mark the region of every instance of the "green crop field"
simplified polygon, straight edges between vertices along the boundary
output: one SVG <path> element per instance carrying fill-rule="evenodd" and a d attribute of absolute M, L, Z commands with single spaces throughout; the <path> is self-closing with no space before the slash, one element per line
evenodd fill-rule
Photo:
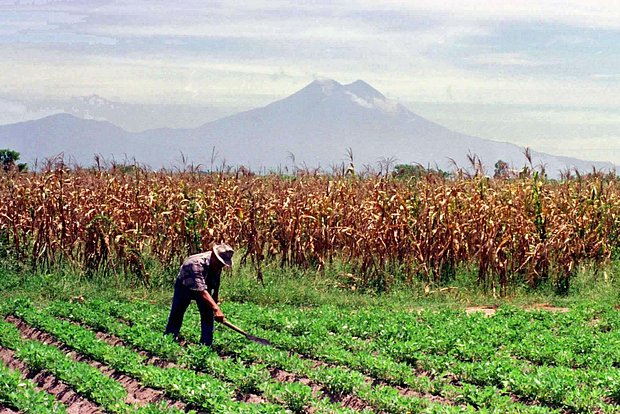
<path fill-rule="evenodd" d="M 0 406 L 22 412 L 78 412 L 73 405 L 84 399 L 100 412 L 178 412 L 191 410 L 214 413 L 306 413 L 382 412 L 386 413 L 519 412 L 620 412 L 620 313 L 612 306 L 580 306 L 560 311 L 499 307 L 494 314 L 448 310 L 385 311 L 371 307 L 356 309 L 325 305 L 302 309 L 295 307 L 265 307 L 249 303 L 226 302 L 222 306 L 227 317 L 245 329 L 272 342 L 272 347 L 257 344 L 218 325 L 213 348 L 198 346 L 199 324 L 197 312 L 190 308 L 178 343 L 162 335 L 168 312 L 167 306 L 141 301 L 80 300 L 54 301 L 42 305 L 23 299 L 3 301 L 0 328 L 1 369 Z M 68 385 L 80 397 L 61 404 L 49 377 Z"/>
<path fill-rule="evenodd" d="M 55 169 L 39 173 L 0 173 L 0 270 L 0 414 L 64 412 L 78 414 L 143 412 L 268 413 L 439 413 L 474 412 L 511 413 L 620 413 L 620 325 L 618 269 L 620 253 L 620 179 L 599 174 L 559 182 L 534 175 L 509 179 L 427 176 L 404 180 L 394 177 L 324 176 L 293 177 L 157 172 L 142 169 L 99 171 Z M 235 266 L 222 277 L 222 311 L 228 320 L 253 335 L 270 340 L 273 346 L 262 346 L 218 324 L 213 347 L 199 346 L 200 325 L 195 305 L 190 306 L 178 343 L 163 335 L 178 267 L 186 255 L 206 250 L 221 239 L 235 246 Z"/>

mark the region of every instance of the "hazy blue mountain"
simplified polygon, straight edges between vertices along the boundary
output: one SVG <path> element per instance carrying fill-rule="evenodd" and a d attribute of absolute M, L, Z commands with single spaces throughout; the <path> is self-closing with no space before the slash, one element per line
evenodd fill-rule
<path fill-rule="evenodd" d="M 205 105 L 195 104 L 174 104 L 170 103 L 148 104 L 137 104 L 109 100 L 97 95 L 71 97 L 66 100 L 41 100 L 29 104 L 29 110 L 37 112 L 45 111 L 69 113 L 83 119 L 106 120 L 128 131 L 136 132 L 163 127 L 184 128 L 196 127 L 210 121 L 218 119 L 236 111 L 225 111 Z"/>
<path fill-rule="evenodd" d="M 61 154 L 67 159 L 83 164 L 91 165 L 96 152 L 106 158 L 122 157 L 126 154 L 130 154 L 135 149 L 127 132 L 109 122 L 81 119 L 69 114 L 56 114 L 41 119 L 13 124 L 0 126 L 0 147 L 15 149 L 21 153 L 21 159 L 30 163 Z"/>
<path fill-rule="evenodd" d="M 108 158 L 113 155 L 117 161 L 133 158 L 154 168 L 179 165 L 183 155 L 189 162 L 208 168 L 224 164 L 247 166 L 254 170 L 291 166 L 293 157 L 297 165 L 318 166 L 329 171 L 331 166 L 347 162 L 347 149 L 352 148 L 355 166 L 375 165 L 382 160 L 392 157 L 400 163 L 414 163 L 450 170 L 455 166 L 469 167 L 468 154 L 477 154 L 490 173 L 499 158 L 518 168 L 525 164 L 524 149 L 515 145 L 460 134 L 416 115 L 400 104 L 389 99 L 361 80 L 345 85 L 332 80 L 319 80 L 284 99 L 262 107 L 217 120 L 192 129 L 157 129 L 132 134 L 105 121 L 85 120 L 69 115 L 55 115 L 35 121 L 0 126 L 0 147 L 9 147 L 21 152 L 25 161 L 51 156 L 63 152 L 82 164 L 91 165 L 95 153 Z M 575 167 L 582 171 L 614 168 L 610 163 L 584 161 L 532 152 L 534 165 L 544 164 L 549 174 L 555 176 L 560 171 Z"/>

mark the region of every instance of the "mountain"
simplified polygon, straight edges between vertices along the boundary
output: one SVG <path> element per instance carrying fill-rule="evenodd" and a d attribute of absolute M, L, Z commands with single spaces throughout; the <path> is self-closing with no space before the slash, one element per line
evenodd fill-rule
<path fill-rule="evenodd" d="M 219 165 L 244 165 L 254 170 L 291 166 L 294 160 L 297 165 L 318 166 L 329 171 L 331 166 L 347 162 L 347 149 L 351 148 L 356 167 L 364 165 L 376 166 L 379 161 L 394 157 L 399 163 L 414 163 L 450 170 L 455 166 L 469 167 L 468 154 L 476 154 L 491 173 L 496 160 L 502 159 L 517 169 L 525 165 L 524 149 L 515 145 L 460 134 L 416 115 L 400 104 L 388 98 L 362 80 L 344 85 L 332 80 L 317 80 L 290 96 L 263 107 L 240 113 L 189 129 L 155 129 L 137 133 L 130 133 L 106 121 L 85 120 L 64 114 L 12 125 L 0 126 L 0 147 L 9 147 L 22 153 L 22 157 L 26 162 L 63 152 L 83 164 L 92 164 L 94 153 L 109 158 L 112 154 L 116 160 L 135 159 L 154 168 L 178 166 L 183 157 L 194 164 L 209 168 Z M 568 168 L 590 171 L 594 165 L 597 169 L 613 169 L 613 164 L 559 157 L 532 151 L 533 165 L 545 165 L 547 172 L 554 177 Z"/>
<path fill-rule="evenodd" d="M 226 111 L 201 104 L 179 104 L 169 103 L 147 104 L 143 103 L 139 104 L 115 101 L 96 95 L 72 97 L 66 100 L 57 100 L 49 99 L 32 102 L 27 104 L 28 109 L 33 112 L 45 112 L 52 113 L 64 112 L 83 119 L 106 120 L 128 131 L 136 132 L 168 126 L 175 128 L 183 128 L 200 126 L 206 122 L 218 119 L 235 111 Z"/>
<path fill-rule="evenodd" d="M 111 157 L 117 154 L 129 153 L 135 149 L 129 142 L 127 132 L 109 122 L 81 119 L 69 114 L 56 114 L 41 119 L 13 124 L 0 126 L 0 147 L 14 149 L 21 153 L 21 159 L 30 163 L 60 154 L 64 154 L 67 159 L 71 158 L 79 163 L 92 163 L 94 154 L 98 153 L 105 157 Z"/>

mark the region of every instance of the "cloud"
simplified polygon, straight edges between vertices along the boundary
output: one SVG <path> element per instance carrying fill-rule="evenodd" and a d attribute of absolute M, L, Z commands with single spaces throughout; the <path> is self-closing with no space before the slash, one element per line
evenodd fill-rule
<path fill-rule="evenodd" d="M 0 43 L 10 44 L 25 43 L 61 43 L 68 44 L 82 42 L 89 44 L 101 43 L 106 44 L 115 44 L 114 39 L 81 33 L 76 27 L 83 24 L 87 15 L 55 11 L 22 11 L 18 10 L 4 11 L 0 10 Z"/>
<path fill-rule="evenodd" d="M 594 80 L 615 81 L 616 81 L 620 80 L 620 73 L 614 73 L 610 74 L 594 74 L 590 77 Z"/>
<path fill-rule="evenodd" d="M 47 116 L 62 112 L 61 110 L 54 109 L 30 110 L 27 105 L 21 102 L 7 99 L 0 98 L 0 125 L 10 124 L 30 120 L 38 119 Z"/>
<path fill-rule="evenodd" d="M 538 22 L 551 22 L 580 27 L 592 28 L 620 29 L 620 3 L 603 0 L 590 0 L 586 2 L 579 0 L 523 0 L 519 1 L 475 0 L 464 1 L 456 0 L 437 1 L 431 0 L 397 1 L 399 0 L 385 1 L 364 0 L 360 2 L 356 1 L 346 2 L 350 7 L 361 6 L 367 10 L 394 9 L 430 13 L 454 20 L 461 21 L 494 22 L 513 22 L 517 21 Z"/>
<path fill-rule="evenodd" d="M 363 78 L 390 97 L 404 101 L 492 105 L 493 109 L 477 116 L 481 124 L 504 118 L 503 124 L 530 136 L 534 126 L 553 136 L 560 118 L 573 125 L 593 127 L 607 124 L 617 115 L 607 108 L 596 114 L 580 111 L 583 106 L 611 108 L 620 106 L 619 59 L 620 47 L 620 5 L 610 1 L 526 0 L 515 2 L 487 0 L 338 1 L 317 0 L 302 2 L 267 0 L 241 2 L 189 0 L 174 2 L 137 0 L 132 2 L 89 0 L 55 2 L 30 0 L 21 4 L 0 0 L 0 96 L 19 102 L 48 98 L 68 99 L 72 96 L 95 94 L 134 103 L 177 103 L 248 108 L 264 105 L 298 90 L 317 75 L 348 82 Z M 575 107 L 578 113 L 551 113 L 536 107 L 548 105 Z M 528 111 L 520 113 L 504 110 L 509 105 L 528 105 Z M 464 131 L 468 121 L 455 119 L 453 128 Z M 489 132 L 485 137 L 501 139 L 502 135 Z M 506 128 L 500 133 L 515 137 Z M 542 125 L 543 119 L 554 125 Z"/>
<path fill-rule="evenodd" d="M 59 12 L 9 12 L 0 13 L 0 34 L 4 36 L 13 35 L 17 35 L 26 31 L 40 31 L 57 29 L 61 24 L 76 23 L 82 20 L 79 16 L 75 16 L 67 13 Z"/>
<path fill-rule="evenodd" d="M 569 138 L 563 137 L 555 137 L 541 138 L 536 141 L 537 150 L 554 154 L 582 159 L 586 159 L 596 161 L 608 161 L 617 164 L 620 159 L 620 135 L 606 135 L 608 136 L 590 137 L 586 138 L 582 137 Z"/>
<path fill-rule="evenodd" d="M 545 62 L 540 60 L 537 60 L 523 53 L 490 53 L 486 54 L 473 55 L 467 58 L 468 61 L 474 64 L 479 65 L 504 66 L 514 66 L 527 67 L 549 65 L 554 62 L 549 61 Z"/>
<path fill-rule="evenodd" d="M 577 108 L 571 109 L 543 109 L 524 111 L 519 111 L 517 115 L 532 120 L 550 122 L 567 125 L 578 125 L 582 126 L 587 125 L 604 125 L 615 126 L 620 125 L 620 111 L 609 108 L 599 109 Z"/>

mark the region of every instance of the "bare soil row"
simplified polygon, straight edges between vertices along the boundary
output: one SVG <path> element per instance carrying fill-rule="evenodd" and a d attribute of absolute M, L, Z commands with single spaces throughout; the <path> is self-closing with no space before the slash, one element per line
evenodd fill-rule
<path fill-rule="evenodd" d="M 133 378 L 118 372 L 108 366 L 85 357 L 79 354 L 57 340 L 51 335 L 30 326 L 20 319 L 13 316 L 8 316 L 5 320 L 14 324 L 19 330 L 23 338 L 27 339 L 36 340 L 45 344 L 52 345 L 63 351 L 73 360 L 87 363 L 100 371 L 105 375 L 113 379 L 122 385 L 127 391 L 127 398 L 125 402 L 129 404 L 139 404 L 156 403 L 164 400 L 168 405 L 181 409 L 186 408 L 183 402 L 170 400 L 164 397 L 163 391 L 143 386 L 137 380 Z M 56 396 L 61 402 L 65 402 L 61 397 L 70 392 L 76 396 L 92 405 L 97 410 L 91 412 L 100 412 L 96 405 L 73 392 L 69 387 L 63 384 L 64 388 L 57 390 L 53 386 L 62 383 L 49 373 L 43 372 L 35 374 L 35 377 L 40 376 L 45 379 L 44 385 L 49 383 L 50 389 L 41 387 L 46 391 Z M 11 353 L 14 359 L 19 365 L 18 369 L 23 373 L 28 372 L 27 366 L 14 358 L 12 351 L 4 350 Z M 92 411 L 79 411 L 79 414 L 84 414 L 89 413 Z"/>
<path fill-rule="evenodd" d="M 338 395 L 330 393 L 320 384 L 318 384 L 310 379 L 278 368 L 270 368 L 269 372 L 272 379 L 282 383 L 302 383 L 312 388 L 314 397 L 321 395 L 327 396 L 332 403 L 339 403 L 345 407 L 360 411 L 370 406 L 364 400 L 354 395 Z M 176 363 L 166 360 L 142 350 L 135 350 L 146 358 L 146 363 L 155 365 L 164 368 L 180 367 Z M 119 345 L 134 349 L 132 345 L 113 335 L 102 331 L 96 331 L 96 337 L 111 345 L 115 346 Z M 258 403 L 267 401 L 263 397 L 255 394 L 240 394 L 236 396 L 237 400 L 252 403 Z M 231 356 L 223 354 L 219 356 L 225 360 Z M 78 324 L 88 329 L 93 329 L 86 325 Z M 324 363 L 315 360 L 317 366 Z M 407 393 L 407 391 L 403 391 L 403 395 L 412 395 Z M 368 382 L 373 382 L 373 378 L 368 378 Z M 72 320 L 67 322 L 75 323 Z"/>
<path fill-rule="evenodd" d="M 0 346 L 0 359 L 11 369 L 21 372 L 24 377 L 33 381 L 37 386 L 37 390 L 47 392 L 55 396 L 56 400 L 64 404 L 67 408 L 67 414 L 95 414 L 102 413 L 102 410 L 94 403 L 77 394 L 74 390 L 51 374 L 43 371 L 39 372 L 35 372 L 31 370 L 21 361 L 15 357 L 14 351 L 8 349 Z M 4 413 L 15 412 L 5 407 L 0 413 Z"/>

